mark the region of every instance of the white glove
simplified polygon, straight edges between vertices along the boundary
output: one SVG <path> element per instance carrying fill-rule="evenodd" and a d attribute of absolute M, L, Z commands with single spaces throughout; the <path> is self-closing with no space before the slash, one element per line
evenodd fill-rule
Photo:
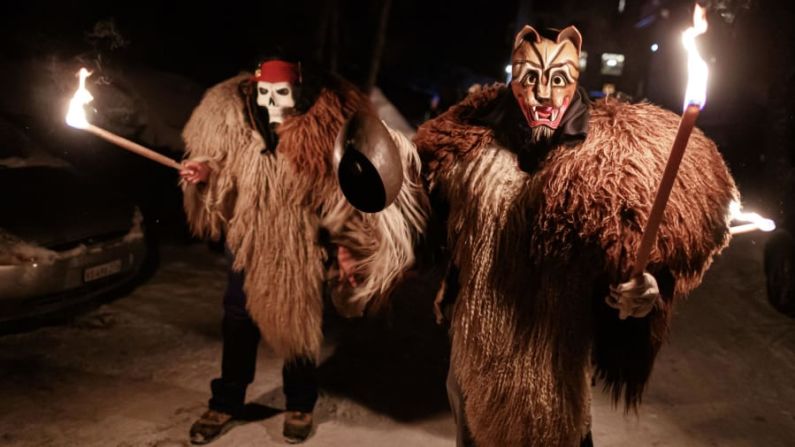
<path fill-rule="evenodd" d="M 659 290 L 656 279 L 649 272 L 644 272 L 643 276 L 634 278 L 627 282 L 619 284 L 616 286 L 610 286 L 610 294 L 605 300 L 607 304 L 611 307 L 619 310 L 619 318 L 623 320 L 630 316 L 637 318 L 642 318 L 649 314 L 655 306 L 660 298 Z"/>

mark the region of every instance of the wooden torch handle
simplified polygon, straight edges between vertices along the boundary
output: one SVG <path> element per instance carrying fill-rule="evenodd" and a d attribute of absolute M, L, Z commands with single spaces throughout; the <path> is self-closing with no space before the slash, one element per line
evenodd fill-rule
<path fill-rule="evenodd" d="M 161 164 L 179 170 L 183 169 L 179 163 L 172 159 L 139 144 L 91 124 L 85 129 L 112 143 L 132 152 L 147 158 Z"/>
<path fill-rule="evenodd" d="M 635 260 L 632 277 L 637 277 L 642 275 L 646 268 L 652 248 L 655 242 L 661 221 L 682 159 L 691 133 L 700 110 L 697 105 L 690 105 L 685 110 L 680 121 L 679 127 L 660 183 L 657 192 L 641 241 Z"/>

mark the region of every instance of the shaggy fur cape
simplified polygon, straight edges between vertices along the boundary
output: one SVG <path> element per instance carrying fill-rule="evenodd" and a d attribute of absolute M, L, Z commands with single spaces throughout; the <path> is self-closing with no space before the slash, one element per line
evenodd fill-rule
<path fill-rule="evenodd" d="M 413 245 L 424 224 L 427 213 L 427 200 L 419 179 L 420 163 L 409 141 L 398 133 L 391 134 L 401 151 L 405 180 L 396 202 L 379 214 L 364 214 L 352 208 L 341 194 L 332 165 L 333 142 L 345 120 L 357 109 L 370 107 L 367 99 L 352 86 L 342 81 L 323 89 L 307 113 L 287 118 L 278 128 L 279 144 L 275 151 L 260 152 L 266 143 L 247 119 L 244 100 L 237 87 L 250 75 L 243 74 L 211 88 L 193 113 L 183 132 L 188 157 L 208 161 L 213 169 L 208 183 L 195 186 L 183 183 L 185 208 L 191 228 L 196 235 L 216 239 L 225 233 L 227 245 L 235 255 L 233 267 L 245 272 L 244 289 L 247 295 L 247 308 L 266 341 L 281 357 L 318 357 L 322 340 L 322 310 L 324 281 L 331 280 L 332 298 L 340 311 L 347 316 L 360 315 L 372 296 L 387 292 L 399 276 L 413 261 Z M 329 257 L 326 248 L 337 244 L 348 247 L 356 259 L 358 286 L 354 289 L 335 283 L 337 268 L 326 268 Z"/>
<path fill-rule="evenodd" d="M 672 277 L 675 287 L 663 292 L 664 304 L 646 318 L 621 320 L 604 302 L 608 285 L 626 281 L 680 120 L 675 114 L 649 104 L 628 104 L 609 99 L 592 105 L 587 139 L 574 147 L 552 147 L 532 173 L 520 170 L 516 153 L 498 143 L 493 129 L 476 124 L 474 117 L 505 93 L 504 86 L 493 86 L 476 92 L 444 114 L 422 126 L 414 139 L 426 164 L 433 194 L 445 199 L 450 209 L 446 227 L 452 264 L 457 268 L 459 289 L 452 317 L 452 367 L 464 394 L 466 416 L 475 441 L 480 446 L 576 446 L 589 428 L 591 375 L 597 375 L 618 401 L 623 396 L 628 408 L 637 405 L 669 323 L 672 302 L 698 286 L 713 257 L 729 242 L 728 215 L 729 202 L 737 196 L 735 185 L 714 143 L 697 130 L 692 133 L 647 269 L 658 277 Z"/>

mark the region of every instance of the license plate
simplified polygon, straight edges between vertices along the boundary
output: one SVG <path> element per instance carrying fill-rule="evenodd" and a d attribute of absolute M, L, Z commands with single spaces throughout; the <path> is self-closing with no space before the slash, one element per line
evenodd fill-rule
<path fill-rule="evenodd" d="M 122 270 L 122 259 L 118 259 L 112 261 L 88 268 L 84 270 L 84 282 L 91 282 L 118 273 Z"/>

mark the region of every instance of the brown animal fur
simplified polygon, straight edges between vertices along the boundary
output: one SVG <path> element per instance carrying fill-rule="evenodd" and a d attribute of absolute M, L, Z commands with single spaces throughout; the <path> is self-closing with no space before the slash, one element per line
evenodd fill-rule
<path fill-rule="evenodd" d="M 653 274 L 669 273 L 675 279 L 675 293 L 664 297 L 665 304 L 644 319 L 619 320 L 615 311 L 604 304 L 608 284 L 626 281 L 678 124 L 678 116 L 649 104 L 628 104 L 610 100 L 597 102 L 591 110 L 588 138 L 578 146 L 553 148 L 535 173 L 520 171 L 516 154 L 496 142 L 492 130 L 472 123 L 473 113 L 495 100 L 503 86 L 481 89 L 443 115 L 419 128 L 415 141 L 426 164 L 431 186 L 449 201 L 448 234 L 453 262 L 458 266 L 460 287 L 452 320 L 452 366 L 466 398 L 465 411 L 475 441 L 481 446 L 575 446 L 588 429 L 592 359 L 596 374 L 629 409 L 639 402 L 655 357 L 668 328 L 673 301 L 698 286 L 713 257 L 728 243 L 728 205 L 737 195 L 735 185 L 714 143 L 697 130 L 692 134 L 648 267 Z"/>
<path fill-rule="evenodd" d="M 313 106 L 304 114 L 288 118 L 278 129 L 280 143 L 275 153 L 260 154 L 265 142 L 246 119 L 244 101 L 238 92 L 238 84 L 249 76 L 245 74 L 225 81 L 210 89 L 192 115 L 183 132 L 189 158 L 207 160 L 213 170 L 208 183 L 198 186 L 183 184 L 186 212 L 193 232 L 198 235 L 218 239 L 225 231 L 227 244 L 235 255 L 234 268 L 246 272 L 244 287 L 247 296 L 247 307 L 267 343 L 280 355 L 287 358 L 301 356 L 317 358 L 322 340 L 322 292 L 326 279 L 330 279 L 340 311 L 347 315 L 360 315 L 373 295 L 385 293 L 400 274 L 413 262 L 412 245 L 425 221 L 427 202 L 419 181 L 419 162 L 404 137 L 393 135 L 401 149 L 406 180 L 396 202 L 379 214 L 365 214 L 354 210 L 341 195 L 331 164 L 333 142 L 345 119 L 358 108 L 367 106 L 367 100 L 354 89 L 344 84 L 338 89 L 325 88 Z M 328 256 L 318 239 L 323 228 L 331 235 L 332 242 L 347 246 L 357 259 L 355 267 L 360 285 L 351 291 L 332 280 L 337 269 L 327 272 L 323 265 Z"/>

